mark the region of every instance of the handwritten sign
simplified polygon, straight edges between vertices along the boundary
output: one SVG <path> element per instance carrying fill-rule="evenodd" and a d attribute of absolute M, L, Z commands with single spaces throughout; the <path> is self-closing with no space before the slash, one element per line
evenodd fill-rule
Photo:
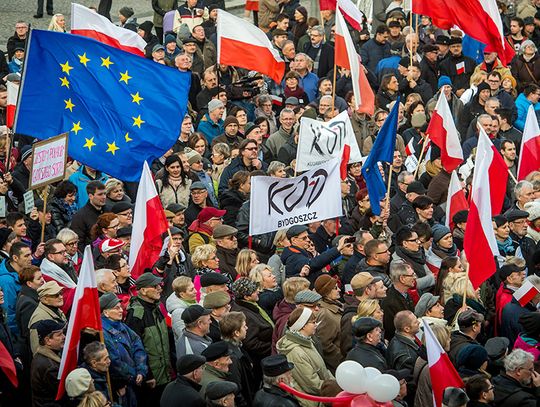
<path fill-rule="evenodd" d="M 25 214 L 30 214 L 32 211 L 35 205 L 33 191 L 29 190 L 31 191 L 27 191 L 23 194 L 24 202 Z"/>
<path fill-rule="evenodd" d="M 63 179 L 65 174 L 68 145 L 68 137 L 66 132 L 64 134 L 44 140 L 40 142 L 33 144 L 33 155 L 30 182 L 30 188 L 35 189 Z"/>

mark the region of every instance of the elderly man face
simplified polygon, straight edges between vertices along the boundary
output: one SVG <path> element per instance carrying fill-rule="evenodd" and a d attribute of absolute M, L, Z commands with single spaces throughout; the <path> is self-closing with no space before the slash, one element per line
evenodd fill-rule
<path fill-rule="evenodd" d="M 321 33 L 317 30 L 312 29 L 309 35 L 310 35 L 310 40 L 312 44 L 312 45 L 317 46 L 323 41 L 324 37 L 322 33 Z"/>
<path fill-rule="evenodd" d="M 185 71 L 190 69 L 192 65 L 192 60 L 190 56 L 186 54 L 182 54 L 177 56 L 175 61 L 176 67 L 180 70 Z"/>
<path fill-rule="evenodd" d="M 290 61 L 294 60 L 296 52 L 295 49 L 294 43 L 289 43 L 284 46 L 283 45 L 282 51 L 283 55 Z"/>

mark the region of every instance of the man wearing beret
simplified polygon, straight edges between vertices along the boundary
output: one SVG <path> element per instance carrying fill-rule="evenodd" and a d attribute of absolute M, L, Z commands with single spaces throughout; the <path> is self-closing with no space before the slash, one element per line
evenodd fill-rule
<path fill-rule="evenodd" d="M 136 297 L 132 297 L 127 308 L 126 324 L 141 338 L 148 355 L 148 374 L 142 387 L 138 389 L 138 398 L 142 405 L 150 405 L 161 397 L 162 392 L 171 379 L 171 369 L 168 331 L 165 319 L 159 307 L 162 279 L 150 273 L 143 273 L 136 281 L 136 286 L 138 293 Z"/>
<path fill-rule="evenodd" d="M 279 387 L 280 382 L 290 386 L 292 381 L 292 376 L 290 372 L 294 368 L 294 364 L 288 362 L 284 355 L 279 354 L 266 357 L 261 361 L 263 372 L 263 387 L 257 392 L 253 401 L 253 407 L 266 407 L 270 406 L 291 407 L 299 407 L 300 405 L 296 399 L 291 394 L 286 392 Z"/>
<path fill-rule="evenodd" d="M 238 390 L 238 386 L 234 383 L 229 381 L 219 381 L 217 382 L 213 382 L 208 385 L 205 395 L 207 402 L 207 406 L 210 407 L 218 406 L 221 407 L 235 407 L 235 395 Z"/>
<path fill-rule="evenodd" d="M 208 335 L 214 343 L 221 340 L 220 323 L 221 320 L 224 315 L 229 312 L 231 299 L 229 294 L 224 291 L 216 291 L 205 295 L 203 302 L 203 307 L 212 311 L 210 315 L 211 319 L 210 327 Z"/>
<path fill-rule="evenodd" d="M 512 209 L 504 214 L 509 221 L 510 234 L 509 236 L 512 240 L 512 244 L 515 250 L 514 255 L 524 258 L 527 264 L 527 269 L 529 270 L 529 274 L 534 273 L 535 267 L 533 257 L 536 247 L 534 240 L 527 236 L 528 230 L 528 222 L 529 212 L 517 209 Z"/>
<path fill-rule="evenodd" d="M 200 391 L 201 395 L 205 394 L 208 385 L 213 382 L 230 380 L 230 366 L 232 363 L 228 343 L 224 341 L 219 341 L 209 345 L 206 349 L 201 352 L 201 355 L 206 358 L 206 363 L 203 372 L 201 383 L 201 389 Z"/>
<path fill-rule="evenodd" d="M 449 41 L 449 54 L 440 64 L 440 71 L 441 75 L 449 77 L 454 87 L 454 91 L 459 98 L 465 90 L 469 88 L 470 84 L 470 78 L 476 67 L 474 60 L 462 54 L 462 39 L 458 37 L 452 37 Z"/>
<path fill-rule="evenodd" d="M 192 354 L 181 356 L 176 363 L 176 368 L 177 376 L 176 380 L 168 384 L 163 392 L 160 402 L 160 407 L 171 407 L 183 405 L 193 407 L 205 407 L 206 404 L 199 392 L 201 388 L 200 384 L 202 377 L 203 366 L 206 360 L 204 356 Z"/>
<path fill-rule="evenodd" d="M 32 394 L 32 404 L 36 407 L 44 407 L 50 403 L 54 403 L 59 384 L 58 375 L 61 360 L 60 354 L 64 346 L 65 338 L 64 330 L 65 323 L 52 320 L 42 320 L 30 326 L 32 329 L 36 330 L 39 341 L 39 345 L 34 355 L 30 371 Z"/>
<path fill-rule="evenodd" d="M 496 312 L 495 331 L 496 335 L 502 321 L 502 311 L 505 306 L 512 301 L 514 292 L 522 286 L 525 276 L 525 265 L 522 267 L 516 264 L 506 263 L 498 270 L 498 276 L 501 282 L 495 298 Z M 524 263 L 524 259 L 515 259 Z"/>
<path fill-rule="evenodd" d="M 373 367 L 383 372 L 389 368 L 386 360 L 380 349 L 380 345 L 382 338 L 382 324 L 379 320 L 369 317 L 360 317 L 352 324 L 352 333 L 356 341 L 355 347 L 350 350 L 346 356 L 346 360 L 353 360 L 365 367 Z"/>
<path fill-rule="evenodd" d="M 234 279 L 237 275 L 236 268 L 236 258 L 239 252 L 238 248 L 237 229 L 231 226 L 222 224 L 224 225 L 219 225 L 214 229 L 213 238 L 214 238 L 217 250 L 216 254 L 219 260 L 220 272 L 230 276 Z"/>

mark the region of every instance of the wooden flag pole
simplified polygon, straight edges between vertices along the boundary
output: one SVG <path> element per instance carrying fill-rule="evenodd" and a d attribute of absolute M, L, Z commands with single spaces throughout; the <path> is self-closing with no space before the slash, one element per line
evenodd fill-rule
<path fill-rule="evenodd" d="M 414 173 L 414 179 L 416 179 L 419 169 L 422 159 L 424 154 L 425 148 L 429 140 L 429 135 L 427 135 L 422 144 L 422 148 L 420 154 L 417 167 Z"/>
<path fill-rule="evenodd" d="M 337 65 L 336 64 L 334 60 L 333 77 L 332 96 L 332 116 L 334 116 L 335 106 L 336 86 Z"/>
<path fill-rule="evenodd" d="M 48 193 L 49 189 L 49 185 L 46 185 L 44 190 L 43 199 L 43 212 L 42 210 L 43 215 L 41 227 L 41 238 L 40 242 L 44 243 L 45 229 L 46 223 L 47 203 Z"/>
<path fill-rule="evenodd" d="M 390 200 L 390 191 L 392 176 L 393 168 L 393 164 L 391 163 L 389 168 L 387 184 L 387 189 L 386 200 L 385 209 L 387 209 L 389 208 Z"/>
<path fill-rule="evenodd" d="M 466 307 L 467 291 L 469 279 L 469 263 L 467 262 L 465 270 L 466 274 L 466 282 L 463 293 L 462 308 L 464 308 Z"/>
<path fill-rule="evenodd" d="M 509 175 L 516 184 L 518 183 L 518 181 L 511 171 L 510 170 L 509 168 L 508 171 L 507 169 Z"/>
<path fill-rule="evenodd" d="M 107 383 L 107 387 L 109 395 L 112 404 L 114 402 L 113 397 L 112 387 L 111 382 L 109 371 L 109 369 L 107 369 L 106 375 Z M 100 341 L 104 346 L 105 344 L 103 330 L 100 330 L 99 333 Z"/>

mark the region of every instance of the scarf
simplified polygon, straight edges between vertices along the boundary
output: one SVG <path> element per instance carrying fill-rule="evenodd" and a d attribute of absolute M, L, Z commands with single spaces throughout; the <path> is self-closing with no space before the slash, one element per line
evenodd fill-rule
<path fill-rule="evenodd" d="M 404 260 L 411 265 L 418 277 L 423 277 L 427 274 L 425 270 L 426 258 L 425 253 L 422 248 L 417 252 L 413 252 L 406 249 L 400 246 L 396 246 L 395 254 Z"/>
<path fill-rule="evenodd" d="M 245 301 L 255 306 L 258 310 L 259 314 L 274 328 L 275 325 L 273 321 L 269 316 L 266 311 L 259 306 L 258 303 L 250 301 Z"/>
<path fill-rule="evenodd" d="M 505 241 L 501 242 L 498 239 L 497 241 L 497 245 L 499 249 L 499 251 L 502 251 L 501 255 L 503 252 L 505 256 L 506 255 L 507 255 L 513 251 L 513 242 L 510 236 Z"/>
<path fill-rule="evenodd" d="M 73 216 L 78 209 L 76 203 L 71 204 L 71 205 L 66 202 L 66 201 L 62 199 L 58 199 L 58 201 L 60 205 L 66 212 L 68 219 L 71 220 Z"/>
<path fill-rule="evenodd" d="M 457 256 L 457 247 L 454 242 L 452 247 L 449 249 L 445 249 L 441 247 L 436 243 L 432 243 L 432 252 L 442 259 L 443 259 L 449 256 Z"/>
<path fill-rule="evenodd" d="M 64 270 L 54 263 L 45 258 L 42 262 L 40 267 L 42 274 L 54 280 L 61 285 L 67 288 L 73 289 L 76 288 L 76 284 Z"/>
<path fill-rule="evenodd" d="M 439 174 L 440 170 L 439 168 L 435 167 L 435 166 L 432 161 L 427 161 L 425 166 L 426 170 L 427 173 L 432 177 L 434 177 Z"/>
<path fill-rule="evenodd" d="M 284 94 L 287 98 L 290 97 L 296 97 L 299 99 L 301 99 L 304 93 L 304 89 L 299 86 L 297 86 L 295 90 L 291 90 L 287 85 L 284 90 Z"/>

